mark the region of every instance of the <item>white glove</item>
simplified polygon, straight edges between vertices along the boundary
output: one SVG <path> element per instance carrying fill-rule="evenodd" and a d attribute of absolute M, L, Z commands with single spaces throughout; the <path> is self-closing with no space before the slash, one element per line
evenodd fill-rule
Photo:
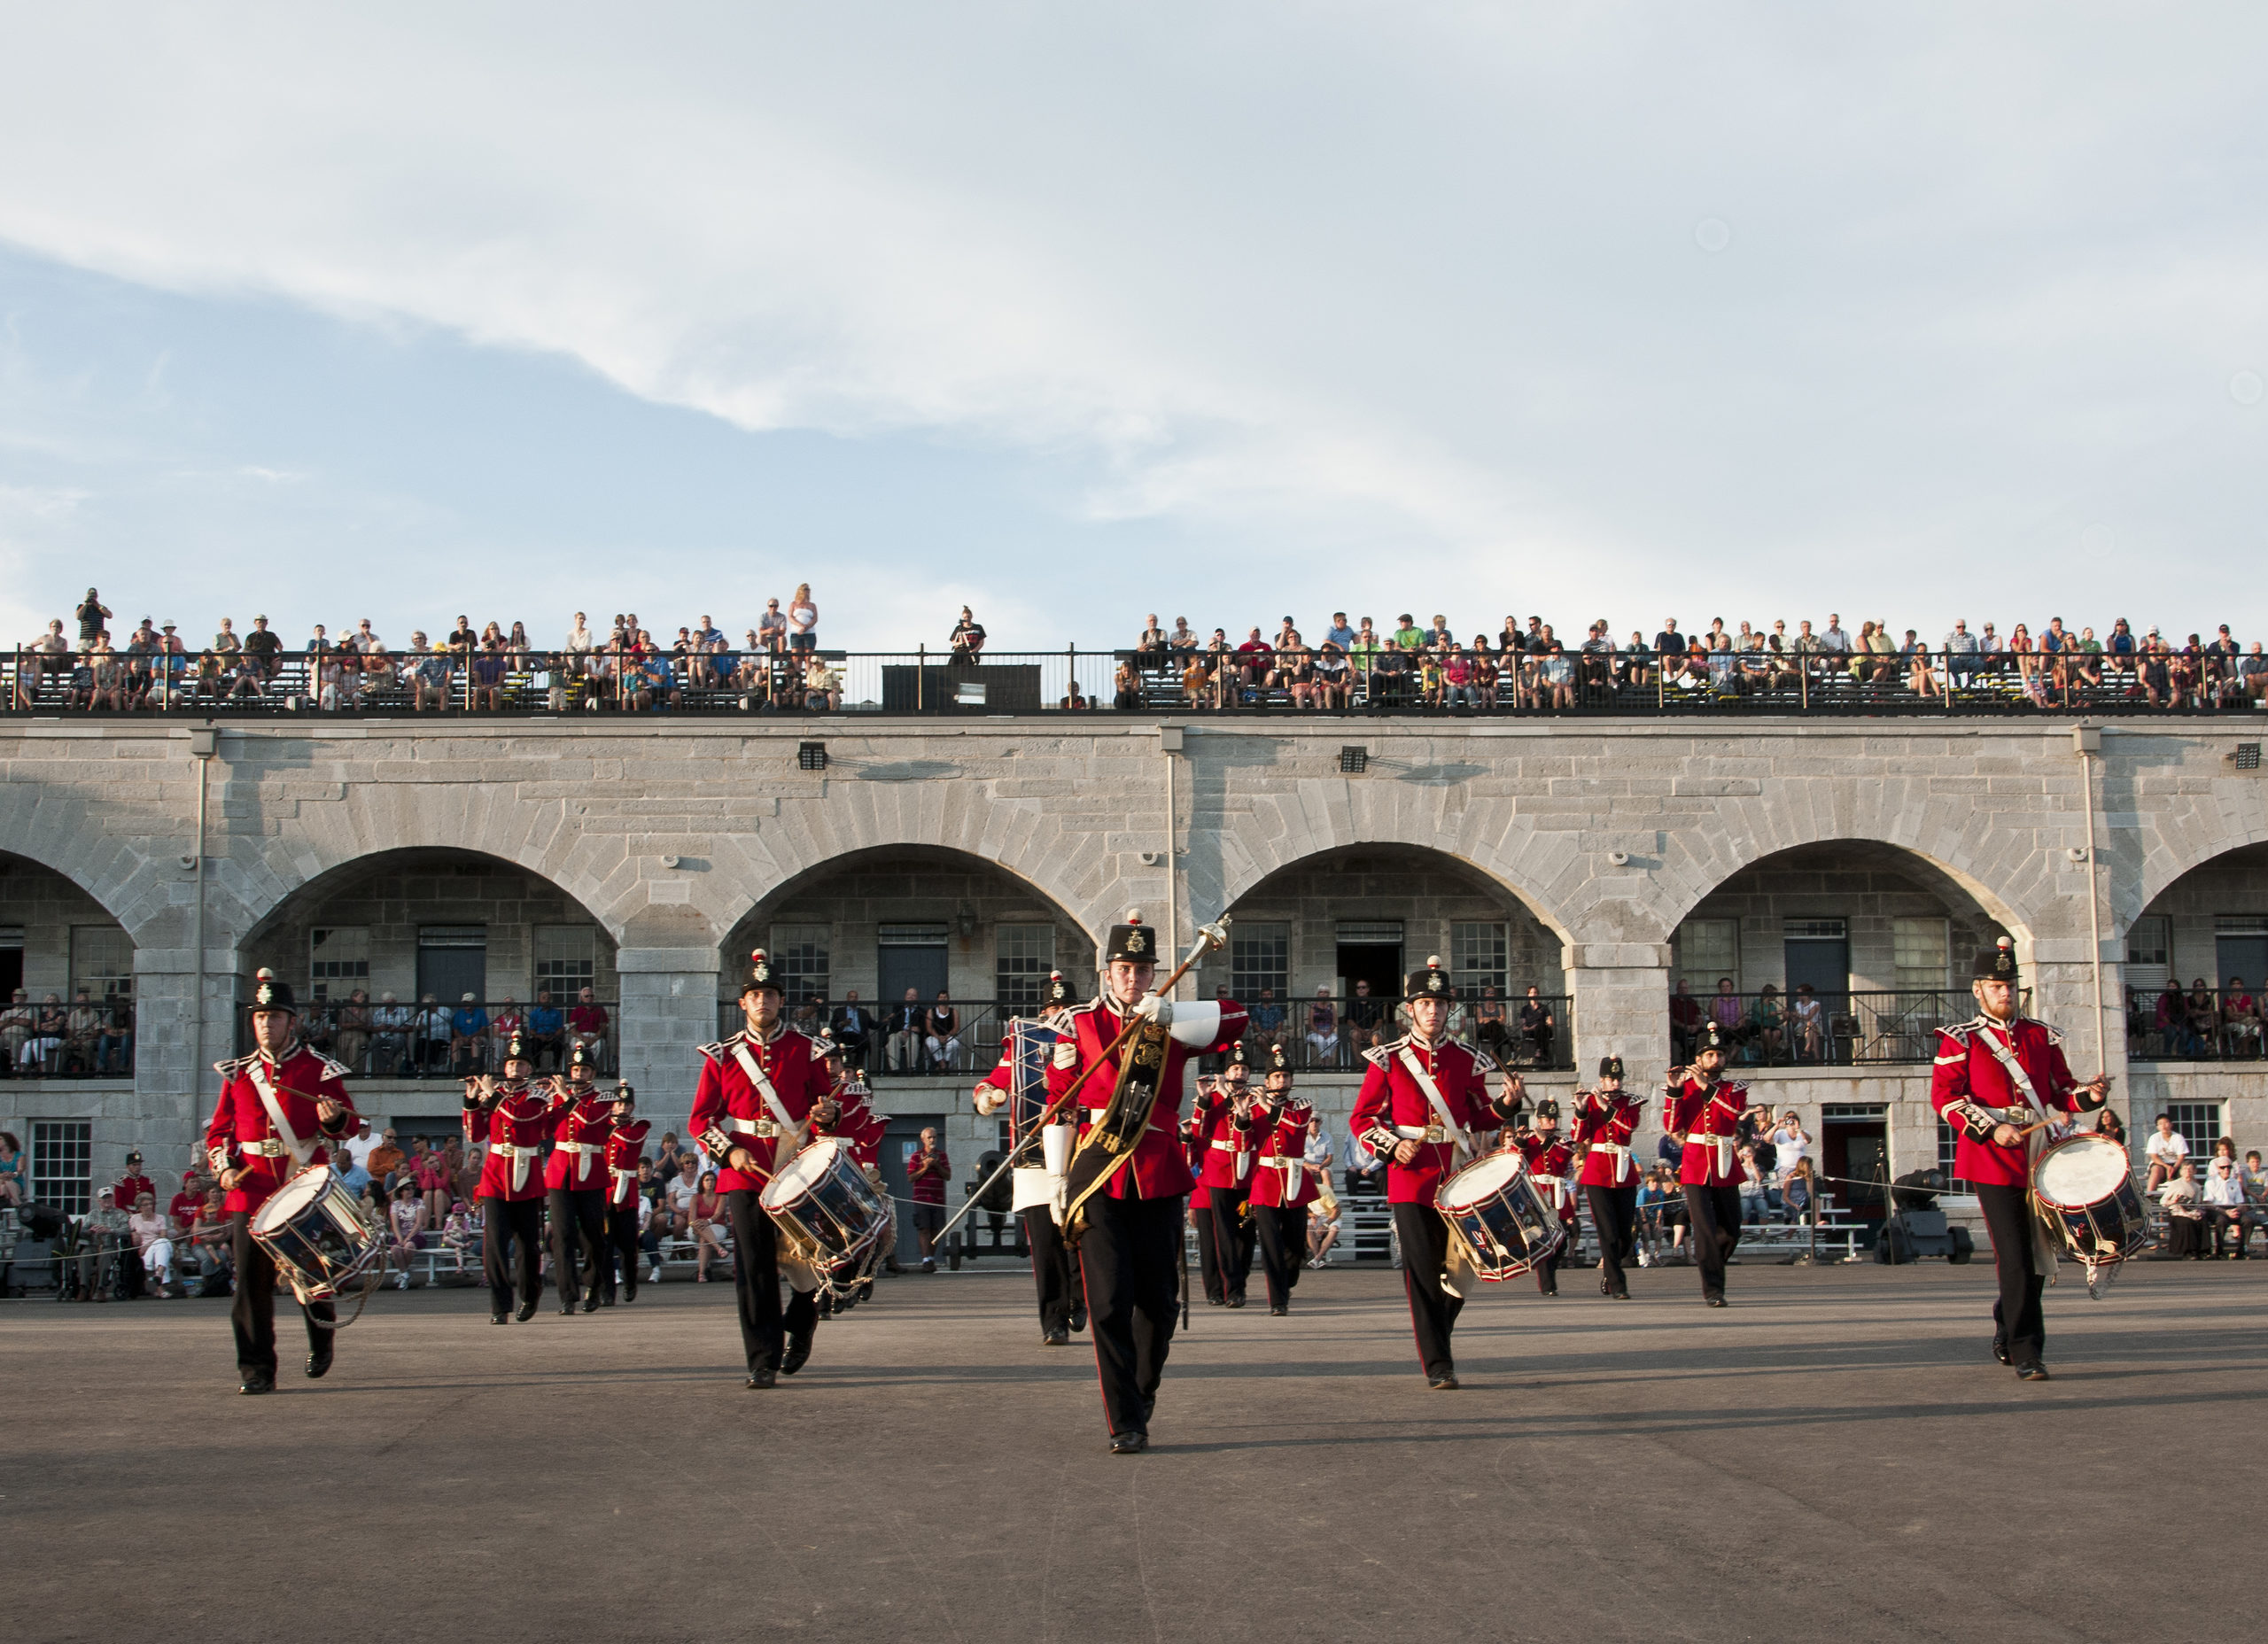
<path fill-rule="evenodd" d="M 998 1112 L 1006 1100 L 1006 1094 L 991 1086 L 979 1086 L 975 1093 L 974 1101 L 976 1113 L 981 1116 L 990 1116 Z"/>
<path fill-rule="evenodd" d="M 1171 1027 L 1174 1013 L 1172 1003 L 1161 995 L 1152 994 L 1142 998 L 1134 1007 L 1134 1014 L 1162 1029 Z"/>

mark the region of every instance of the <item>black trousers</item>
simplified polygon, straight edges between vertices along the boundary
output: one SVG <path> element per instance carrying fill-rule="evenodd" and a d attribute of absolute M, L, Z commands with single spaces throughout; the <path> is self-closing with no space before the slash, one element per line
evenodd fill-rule
<path fill-rule="evenodd" d="M 1723 1295 L 1726 1262 L 1739 1241 L 1743 1224 L 1738 1189 L 1731 1185 L 1713 1187 L 1687 1183 L 1682 1188 L 1688 1213 L 1694 1258 L 1699 1268 L 1705 1298 Z"/>
<path fill-rule="evenodd" d="M 641 1231 L 635 1198 L 627 1205 L 613 1205 L 606 1206 L 603 1245 L 599 1253 L 599 1280 L 602 1299 L 610 1304 L 616 1296 L 618 1262 L 623 1292 L 626 1299 L 634 1300 L 638 1287 Z"/>
<path fill-rule="evenodd" d="M 1200 1279 L 1204 1295 L 1209 1304 L 1218 1305 L 1225 1300 L 1225 1292 L 1221 1271 L 1216 1237 L 1219 1225 L 1208 1206 L 1192 1206 L 1189 1214 L 1197 1238 Z"/>
<path fill-rule="evenodd" d="M 1422 1368 L 1429 1379 L 1454 1373 L 1450 1338 L 1464 1300 L 1442 1289 L 1441 1279 L 1449 1252 L 1448 1224 L 1431 1205 L 1399 1202 L 1392 1206 L 1394 1227 L 1400 1241 L 1405 1288 L 1410 1304 L 1414 1336 Z"/>
<path fill-rule="evenodd" d="M 605 1239 L 605 1201 L 603 1189 L 582 1190 L 552 1189 L 547 1194 L 553 1276 L 563 1307 L 572 1307 L 581 1300 L 586 1283 L 596 1293 L 602 1246 Z"/>
<path fill-rule="evenodd" d="M 784 1314 L 781 1305 L 776 1226 L 760 1206 L 758 1190 L 743 1189 L 728 1191 L 724 1197 L 735 1248 L 734 1279 L 740 1325 L 747 1366 L 751 1372 L 765 1365 L 776 1370 L 783 1361 L 784 1336 L 809 1338 L 818 1322 L 816 1292 L 796 1292 Z"/>
<path fill-rule="evenodd" d="M 1307 1208 L 1255 1206 L 1251 1212 L 1270 1307 L 1287 1307 L 1292 1290 L 1295 1287 L 1306 1253 Z"/>
<path fill-rule="evenodd" d="M 1218 1269 L 1224 1299 L 1238 1300 L 1245 1296 L 1255 1252 L 1254 1223 L 1251 1214 L 1238 1215 L 1235 1206 L 1245 1202 L 1239 1190 L 1213 1189 L 1211 1210 L 1200 1215 L 1214 1223 L 1215 1262 Z"/>
<path fill-rule="evenodd" d="M 1029 1206 L 1021 1213 L 1033 1265 L 1039 1317 L 1044 1331 L 1068 1330 L 1074 1307 L 1084 1308 L 1079 1275 L 1080 1254 L 1065 1243 L 1050 1207 L 1043 1205 Z"/>
<path fill-rule="evenodd" d="M 277 1366 L 274 1322 L 274 1298 L 277 1277 L 271 1256 L 250 1238 L 248 1213 L 237 1212 L 231 1216 L 233 1258 L 237 1276 L 231 1320 L 240 1374 L 260 1373 L 274 1380 Z M 327 1351 L 334 1333 L 317 1323 L 336 1319 L 334 1304 L 323 1300 L 303 1308 L 310 1352 Z"/>
<path fill-rule="evenodd" d="M 1181 1242 L 1185 1201 L 1181 1196 L 1150 1199 L 1116 1198 L 1099 1192 L 1086 1201 L 1079 1260 L 1109 1432 L 1147 1431 L 1147 1404 L 1156 1396 L 1177 1318 Z"/>
<path fill-rule="evenodd" d="M 2034 1255 L 2031 1226 L 2033 1215 L 2027 1187 L 1978 1183 L 1975 1188 L 1993 1249 L 2000 1292 L 1993 1307 L 1995 1343 L 2005 1345 L 2013 1364 L 2039 1361 L 2044 1352 L 2044 1313 L 2041 1300 L 2047 1276 L 2039 1270 Z"/>
<path fill-rule="evenodd" d="M 491 1197 L 479 1199 L 483 1214 L 483 1267 L 491 1291 L 493 1312 L 509 1312 L 514 1308 L 516 1273 L 520 1294 L 532 1305 L 541 1294 L 540 1260 L 544 1206 L 541 1198 L 510 1201 Z"/>
<path fill-rule="evenodd" d="M 1621 1294 L 1627 1291 L 1626 1266 L 1633 1260 L 1635 1248 L 1635 1206 L 1636 1187 L 1635 1183 L 1621 1186 L 1587 1184 L 1584 1190 L 1601 1252 L 1599 1271 L 1610 1294 Z"/>

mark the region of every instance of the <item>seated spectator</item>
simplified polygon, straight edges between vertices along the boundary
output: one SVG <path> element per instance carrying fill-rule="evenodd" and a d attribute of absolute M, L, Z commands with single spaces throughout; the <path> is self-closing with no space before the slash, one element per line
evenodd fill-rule
<path fill-rule="evenodd" d="M 1783 1178 L 1782 1198 L 1785 1214 L 1791 1222 L 1803 1223 L 1811 1216 L 1814 1204 L 1815 1171 L 1812 1161 L 1807 1157 L 1798 1159 Z"/>
<path fill-rule="evenodd" d="M 1789 1005 L 1789 1020 L 1793 1036 L 1795 1056 L 1799 1062 L 1823 1063 L 1826 1054 L 1826 1019 L 1822 1001 L 1817 997 L 1810 983 L 1799 983 Z"/>
<path fill-rule="evenodd" d="M 1375 1196 L 1386 1190 L 1386 1161 L 1378 1157 L 1363 1138 L 1356 1136 L 1351 1139 L 1345 1183 L 1350 1196 Z"/>
<path fill-rule="evenodd" d="M 712 1169 L 702 1173 L 688 1211 L 689 1225 L 696 1242 L 696 1282 L 707 1283 L 707 1268 L 712 1256 L 729 1269 L 732 1262 L 730 1229 L 726 1219 L 723 1196 L 717 1190 L 718 1173 Z"/>
<path fill-rule="evenodd" d="M 1075 679 L 1068 682 L 1068 694 L 1059 700 L 1059 710 L 1078 711 L 1091 710 L 1092 707 L 1091 700 L 1084 694 L 1078 683 Z"/>
<path fill-rule="evenodd" d="M 1114 677 L 1114 710 L 1119 711 L 1138 710 L 1143 705 L 1143 691 L 1141 675 L 1133 658 L 1125 658 L 1118 662 Z"/>
<path fill-rule="evenodd" d="M 174 1241 L 168 1219 L 158 1209 L 154 1194 L 146 1193 L 140 1195 L 128 1219 L 128 1229 L 149 1287 L 147 1292 L 163 1298 L 174 1288 Z"/>
<path fill-rule="evenodd" d="M 516 1034 L 524 1037 L 525 1018 L 510 995 L 507 994 L 499 1004 L 498 1010 L 491 1015 L 488 1029 L 490 1045 L 489 1066 L 501 1067 L 504 1051 Z"/>
<path fill-rule="evenodd" d="M 1276 1002 L 1272 987 L 1264 985 L 1258 989 L 1258 997 L 1248 1009 L 1247 1044 L 1270 1046 L 1285 1043 L 1286 1038 L 1285 1014 L 1282 1005 Z M 1264 1058 L 1255 1059 L 1256 1065 L 1265 1066 L 1267 1063 Z"/>
<path fill-rule="evenodd" d="M 2149 1166 L 2145 1190 L 2155 1194 L 2164 1183 L 2175 1176 L 2189 1152 L 2186 1138 L 2175 1129 L 2171 1114 L 2161 1113 L 2155 1121 L 2155 1133 L 2145 1141 L 2144 1151 Z"/>
<path fill-rule="evenodd" d="M 233 1284 L 233 1219 L 225 1208 L 225 1193 L 216 1185 L 210 1190 L 196 1214 L 190 1235 L 191 1245 L 201 1277 L 198 1293 L 208 1298 L 229 1293 Z"/>
<path fill-rule="evenodd" d="M 91 999 L 89 989 L 82 988 L 74 991 L 74 1001 L 66 1016 L 65 1066 L 75 1066 L 84 1072 L 96 1073 L 102 1071 L 97 1051 L 97 1040 L 103 1025 L 103 1013 Z"/>
<path fill-rule="evenodd" d="M 331 1162 L 332 1167 L 350 1194 L 359 1197 L 364 1188 L 374 1181 L 373 1173 L 347 1149 L 338 1149 Z"/>
<path fill-rule="evenodd" d="M 960 1047 L 959 1027 L 957 1012 L 950 1003 L 948 991 L 940 989 L 925 1014 L 923 1028 L 924 1048 L 932 1066 L 951 1068 L 955 1067 Z"/>
<path fill-rule="evenodd" d="M 1744 1226 L 1758 1226 L 1764 1222 L 1767 1207 L 1767 1187 L 1765 1179 L 1757 1163 L 1755 1147 L 1744 1144 L 1736 1151 L 1740 1175 L 1737 1187 L 1742 1210 L 1742 1221 Z"/>
<path fill-rule="evenodd" d="M 63 1073 L 63 1052 L 67 1029 L 68 1014 L 58 995 L 50 991 L 33 1014 L 31 1034 L 24 1052 L 25 1070 L 41 1077 Z"/>
<path fill-rule="evenodd" d="M 664 1186 L 664 1197 L 668 1206 L 672 1236 L 679 1238 L 689 1236 L 700 1178 L 680 1168 L 674 1170 Z"/>
<path fill-rule="evenodd" d="M 388 1209 L 386 1229 L 388 1236 L 387 1261 L 397 1268 L 397 1289 L 408 1289 L 411 1262 L 420 1246 L 421 1237 L 428 1229 L 428 1208 L 416 1182 L 406 1174 L 395 1184 Z"/>
<path fill-rule="evenodd" d="M 804 706 L 807 711 L 838 711 L 841 704 L 841 691 L 832 670 L 814 651 L 803 672 Z"/>
<path fill-rule="evenodd" d="M 1331 1187 L 1327 1174 L 1319 1187 L 1318 1196 L 1309 1206 L 1309 1245 L 1307 1267 L 1319 1271 L 1326 1266 L 1329 1252 L 1337 1244 L 1340 1235 L 1341 1215 L 1340 1201 Z"/>
<path fill-rule="evenodd" d="M 1766 982 L 1749 1011 L 1744 1025 L 1751 1037 L 1745 1049 L 1750 1059 L 1775 1066 L 1784 1060 L 1786 1020 L 1777 986 Z"/>
<path fill-rule="evenodd" d="M 606 1008 L 595 1001 L 594 989 L 588 986 L 579 989 L 577 1004 L 568 1012 L 567 1027 L 570 1050 L 579 1048 L 584 1049 L 594 1064 L 603 1068 L 606 1043 L 611 1021 Z"/>
<path fill-rule="evenodd" d="M 462 993 L 459 1007 L 449 1015 L 449 1058 L 453 1076 L 463 1077 L 477 1075 L 486 1071 L 486 1044 L 489 1019 L 471 992 Z"/>
<path fill-rule="evenodd" d="M 1386 1002 L 1372 996 L 1370 981 L 1358 978 L 1354 986 L 1354 993 L 1348 1002 L 1342 1026 L 1351 1051 L 1357 1054 L 1376 1045 L 1391 1018 Z"/>
<path fill-rule="evenodd" d="M 1548 1067 L 1551 1062 L 1557 1028 L 1556 1015 L 1536 985 L 1531 983 L 1518 1013 L 1518 1030 L 1526 1059 L 1537 1067 Z"/>
<path fill-rule="evenodd" d="M 25 1161 L 19 1140 L 12 1132 L 0 1131 L 0 1204 L 20 1206 L 25 1202 Z"/>
<path fill-rule="evenodd" d="M 2257 1059 L 2261 1053 L 2262 1021 L 2258 1003 L 2248 991 L 2243 977 L 2232 975 L 2222 995 L 2220 1011 L 2221 1054 L 2229 1059 Z"/>
<path fill-rule="evenodd" d="M 1327 986 L 1317 988 L 1315 1002 L 1309 1008 L 1306 1036 L 1310 1066 L 1328 1066 L 1334 1065 L 1340 1043 L 1337 1010 Z"/>
<path fill-rule="evenodd" d="M 2201 1190 L 2194 1164 L 2186 1159 L 2179 1163 L 2177 1173 L 2157 1190 L 2157 1198 L 2166 1214 L 2165 1253 L 2175 1259 L 2207 1259 L 2209 1251 Z"/>
<path fill-rule="evenodd" d="M 364 1059 L 369 1048 L 372 1015 L 366 991 L 359 988 L 353 989 L 337 1014 L 332 1054 L 353 1073 L 366 1073 Z"/>
<path fill-rule="evenodd" d="M 2211 1239 L 2211 1257 L 2220 1259 L 2224 1254 L 2223 1232 L 2232 1235 L 2226 1253 L 2231 1259 L 2243 1260 L 2249 1229 L 2254 1221 L 2246 1201 L 2242 1176 L 2233 1156 L 2233 1144 L 2224 1139 L 2211 1161 L 2201 1185 L 2200 1198 Z"/>

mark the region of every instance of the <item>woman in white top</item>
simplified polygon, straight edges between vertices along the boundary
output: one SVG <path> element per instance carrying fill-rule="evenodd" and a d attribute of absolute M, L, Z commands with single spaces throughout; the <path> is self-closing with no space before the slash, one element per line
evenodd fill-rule
<path fill-rule="evenodd" d="M 819 614 L 811 596 L 810 584 L 799 584 L 792 595 L 787 615 L 789 625 L 788 645 L 790 651 L 807 652 L 816 648 L 815 631 Z"/>
<path fill-rule="evenodd" d="M 2175 1129 L 2171 1114 L 2162 1113 L 2156 1118 L 2155 1133 L 2146 1140 L 2144 1152 L 2150 1163 L 2146 1190 L 2155 1192 L 2177 1173 L 2188 1152 L 2186 1138 Z"/>
<path fill-rule="evenodd" d="M 161 1297 L 172 1284 L 174 1245 L 167 1218 L 159 1212 L 153 1195 L 145 1193 L 139 1196 L 128 1222 L 149 1277 Z"/>
<path fill-rule="evenodd" d="M 1774 1168 L 1778 1184 L 1783 1190 L 1788 1179 L 1807 1156 L 1812 1139 L 1801 1127 L 1798 1116 L 1794 1110 L 1784 1110 L 1780 1122 L 1768 1137 L 1775 1152 Z"/>

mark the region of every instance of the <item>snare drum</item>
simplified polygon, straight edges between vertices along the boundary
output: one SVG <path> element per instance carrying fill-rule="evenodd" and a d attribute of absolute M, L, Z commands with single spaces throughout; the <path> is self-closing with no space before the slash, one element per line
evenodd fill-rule
<path fill-rule="evenodd" d="M 2123 1260 L 2139 1253 L 2148 1244 L 2145 1210 L 2132 1184 L 2130 1158 L 2123 1144 L 2098 1133 L 2081 1133 L 2047 1147 L 2031 1168 L 2032 1193 L 2040 1215 L 2054 1228 L 2072 1256 L 2088 1265 Z"/>
<path fill-rule="evenodd" d="M 1471 1249 L 1476 1271 L 1484 1281 L 1500 1282 L 1526 1272 L 1559 1250 L 1566 1233 L 1548 1197 L 1527 1171 L 1522 1156 L 1503 1151 L 1478 1160 L 1444 1180 L 1436 1194 L 1435 1207 Z"/>
<path fill-rule="evenodd" d="M 850 1145 L 837 1137 L 821 1137 L 812 1143 L 772 1177 L 760 1196 L 760 1206 L 788 1234 L 801 1257 L 830 1278 L 837 1269 L 856 1267 L 859 1257 L 877 1241 L 893 1216 L 887 1197 L 877 1192 L 860 1168 Z"/>
<path fill-rule="evenodd" d="M 348 1290 L 384 1259 L 384 1246 L 378 1234 L 365 1222 L 355 1198 L 329 1165 L 313 1165 L 297 1173 L 262 1205 L 249 1222 L 250 1236 L 267 1252 L 301 1303 L 332 1299 Z"/>

